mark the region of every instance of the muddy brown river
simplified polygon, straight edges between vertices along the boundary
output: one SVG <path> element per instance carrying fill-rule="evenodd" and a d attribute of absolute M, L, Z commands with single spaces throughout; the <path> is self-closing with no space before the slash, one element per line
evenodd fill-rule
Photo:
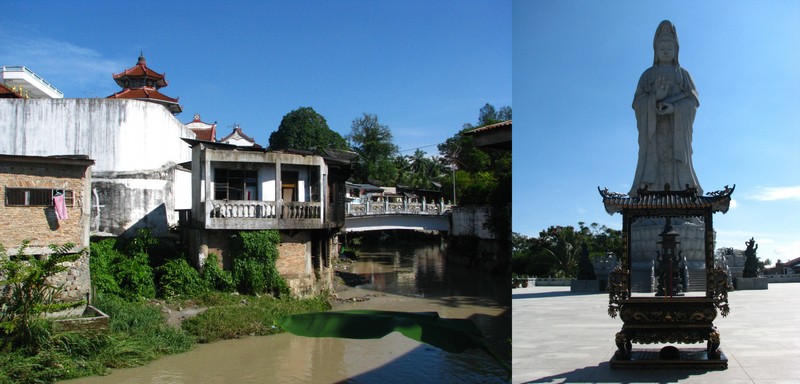
<path fill-rule="evenodd" d="M 510 375 L 481 349 L 458 354 L 445 352 L 437 348 L 408 339 L 396 332 L 377 340 L 355 340 L 328 338 L 306 338 L 285 333 L 273 336 L 253 337 L 198 345 L 190 352 L 164 357 L 143 367 L 115 370 L 108 376 L 77 379 L 64 383 L 110 383 L 117 384 L 142 383 L 417 383 L 507 383 Z M 507 279 L 447 264 L 438 243 L 391 249 L 362 249 L 357 261 L 340 267 L 345 271 L 365 278 L 369 283 L 356 287 L 337 286 L 337 294 L 341 299 L 357 298 L 354 302 L 346 300 L 335 305 L 333 309 L 371 309 L 416 312 L 435 311 L 445 318 L 469 318 L 474 320 L 486 337 L 490 347 L 510 362 L 511 314 L 511 299 Z"/>

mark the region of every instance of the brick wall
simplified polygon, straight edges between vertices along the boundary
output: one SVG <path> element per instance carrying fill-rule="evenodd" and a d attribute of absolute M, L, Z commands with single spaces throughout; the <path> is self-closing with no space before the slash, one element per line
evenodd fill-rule
<path fill-rule="evenodd" d="M 38 162 L 17 162 L 0 160 L 0 241 L 11 255 L 23 240 L 30 240 L 31 248 L 45 247 L 50 244 L 62 244 L 70 242 L 80 246 L 88 246 L 84 242 L 84 233 L 88 226 L 88 218 L 83 214 L 90 199 L 83 194 L 88 190 L 86 186 L 87 166 L 83 165 L 59 164 L 56 159 L 50 164 Z M 62 221 L 57 220 L 53 207 L 33 206 L 6 206 L 5 192 L 7 187 L 58 189 L 73 190 L 74 204 L 67 207 L 69 218 Z"/>
<path fill-rule="evenodd" d="M 284 232 L 281 233 L 281 243 L 279 246 L 279 256 L 276 262 L 276 268 L 282 276 L 291 277 L 296 277 L 305 276 L 312 272 L 307 269 L 307 255 L 310 255 L 310 237 L 308 231 L 302 231 L 292 236 Z"/>

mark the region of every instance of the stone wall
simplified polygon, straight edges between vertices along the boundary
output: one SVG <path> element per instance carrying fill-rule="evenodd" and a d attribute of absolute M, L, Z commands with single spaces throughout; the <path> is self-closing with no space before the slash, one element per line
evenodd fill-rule
<path fill-rule="evenodd" d="M 87 299 L 87 295 L 90 291 L 91 286 L 90 279 L 89 256 L 89 250 L 87 249 L 75 262 L 69 263 L 65 266 L 69 269 L 50 278 L 49 282 L 55 286 L 62 286 L 61 291 L 56 295 L 56 300 L 69 302 Z"/>
<path fill-rule="evenodd" d="M 491 207 L 487 206 L 468 206 L 466 207 L 453 207 L 451 217 L 451 236 L 476 236 L 482 239 L 495 239 L 494 234 L 485 226 L 489 221 L 491 211 Z"/>

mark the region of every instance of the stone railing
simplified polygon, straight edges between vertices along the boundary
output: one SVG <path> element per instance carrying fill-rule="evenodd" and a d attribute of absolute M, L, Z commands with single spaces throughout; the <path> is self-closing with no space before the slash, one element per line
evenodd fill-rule
<path fill-rule="evenodd" d="M 378 202 L 358 203 L 352 202 L 346 204 L 346 212 L 347 216 L 377 215 L 394 214 L 411 214 L 434 215 L 440 215 L 450 211 L 452 205 L 446 204 L 442 201 L 438 203 L 429 203 L 425 201 L 419 202 L 411 202 L 405 199 L 401 202 L 387 202 L 389 201 Z"/>
<path fill-rule="evenodd" d="M 322 217 L 322 210 L 320 202 L 288 202 L 282 204 L 282 210 L 283 214 L 281 216 L 282 219 L 318 219 Z"/>
<path fill-rule="evenodd" d="M 210 202 L 210 208 L 208 217 L 213 219 L 222 218 L 245 218 L 284 219 L 320 219 L 322 216 L 322 208 L 320 202 L 286 202 L 243 200 L 214 200 Z"/>
<path fill-rule="evenodd" d="M 768 283 L 783 283 L 796 282 L 800 282 L 800 274 L 787 274 L 785 275 L 764 275 L 763 277 L 767 278 Z"/>
<path fill-rule="evenodd" d="M 233 200 L 214 200 L 210 202 L 210 207 L 209 218 L 276 218 L 277 207 L 276 202 L 272 201 Z"/>

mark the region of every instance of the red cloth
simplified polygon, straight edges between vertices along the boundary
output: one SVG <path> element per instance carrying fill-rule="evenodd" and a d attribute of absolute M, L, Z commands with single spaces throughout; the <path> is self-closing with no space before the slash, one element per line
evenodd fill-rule
<path fill-rule="evenodd" d="M 57 195 L 53 197 L 53 202 L 56 214 L 58 220 L 64 220 L 68 219 L 68 214 L 64 195 Z"/>

